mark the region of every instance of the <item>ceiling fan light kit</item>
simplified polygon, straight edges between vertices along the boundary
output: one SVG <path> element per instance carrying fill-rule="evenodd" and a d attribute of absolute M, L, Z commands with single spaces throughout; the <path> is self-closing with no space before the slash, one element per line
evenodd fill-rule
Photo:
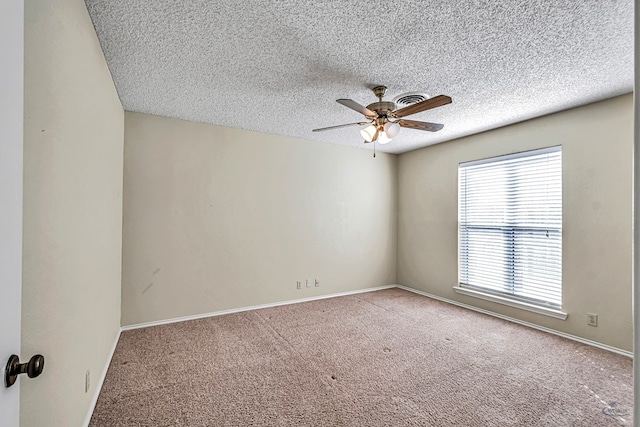
<path fill-rule="evenodd" d="M 432 98 L 427 98 L 399 109 L 394 102 L 382 101 L 387 90 L 387 86 L 377 86 L 372 89 L 379 101 L 364 106 L 350 99 L 338 99 L 337 102 L 364 115 L 366 121 L 316 129 L 312 132 L 329 130 L 344 127 L 358 125 L 369 125 L 360 131 L 365 143 L 376 142 L 380 144 L 386 144 L 398 135 L 401 127 L 424 131 L 435 132 L 443 128 L 442 124 L 400 119 L 400 118 L 445 105 L 452 102 L 451 98 L 445 95 L 439 95 Z"/>

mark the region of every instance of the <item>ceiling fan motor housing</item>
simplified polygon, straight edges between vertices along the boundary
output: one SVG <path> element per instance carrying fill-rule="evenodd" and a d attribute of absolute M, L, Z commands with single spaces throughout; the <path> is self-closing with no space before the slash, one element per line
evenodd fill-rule
<path fill-rule="evenodd" d="M 387 101 L 380 101 L 373 103 L 369 104 L 366 108 L 370 110 L 374 111 L 380 116 L 387 116 L 387 114 L 395 110 L 395 103 Z"/>

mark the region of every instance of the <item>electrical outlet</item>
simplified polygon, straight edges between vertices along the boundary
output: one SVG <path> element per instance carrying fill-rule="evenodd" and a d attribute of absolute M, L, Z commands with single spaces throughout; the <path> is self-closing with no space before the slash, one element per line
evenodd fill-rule
<path fill-rule="evenodd" d="M 596 314 L 591 313 L 587 313 L 587 323 L 590 327 L 591 326 L 597 327 L 598 323 L 598 315 Z"/>
<path fill-rule="evenodd" d="M 85 376 L 85 393 L 89 393 L 88 392 L 90 388 L 90 370 L 87 370 Z"/>
<path fill-rule="evenodd" d="M 320 282 L 316 279 L 315 280 L 315 287 L 319 287 L 320 286 Z"/>
<path fill-rule="evenodd" d="M 297 289 L 301 289 L 301 281 L 297 281 L 297 285 L 296 283 Z"/>
<path fill-rule="evenodd" d="M 308 288 L 312 287 L 312 280 L 308 279 L 306 281 L 306 287 Z"/>

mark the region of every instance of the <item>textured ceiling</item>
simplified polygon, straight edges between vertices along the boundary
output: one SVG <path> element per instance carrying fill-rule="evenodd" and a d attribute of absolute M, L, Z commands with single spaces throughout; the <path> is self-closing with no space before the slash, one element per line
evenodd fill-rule
<path fill-rule="evenodd" d="M 377 100 L 370 89 L 379 83 L 389 87 L 386 101 L 403 92 L 418 91 L 434 96 L 442 93 L 452 98 L 454 103 L 414 115 L 407 118 L 445 124 L 444 129 L 434 133 L 405 129 L 392 142 L 376 149 L 392 153 L 403 152 L 633 91 L 633 0 L 555 0 L 453 1 L 449 0 L 388 2 L 353 0 L 311 1 L 277 0 L 266 1 L 152 0 L 87 0 L 86 2 L 124 108 L 129 110 L 367 149 L 356 127 L 313 133 L 314 128 L 361 121 L 362 116 L 334 101 L 339 98 L 349 98 L 366 105 Z"/>

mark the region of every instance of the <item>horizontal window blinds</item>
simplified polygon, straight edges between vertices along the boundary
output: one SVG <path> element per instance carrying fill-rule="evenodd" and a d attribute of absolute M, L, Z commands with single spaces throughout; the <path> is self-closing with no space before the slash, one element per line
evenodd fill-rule
<path fill-rule="evenodd" d="M 515 299 L 542 306 L 560 309 L 562 300 L 562 155 L 560 146 L 547 149 L 459 164 L 459 274 L 461 286 Z"/>

